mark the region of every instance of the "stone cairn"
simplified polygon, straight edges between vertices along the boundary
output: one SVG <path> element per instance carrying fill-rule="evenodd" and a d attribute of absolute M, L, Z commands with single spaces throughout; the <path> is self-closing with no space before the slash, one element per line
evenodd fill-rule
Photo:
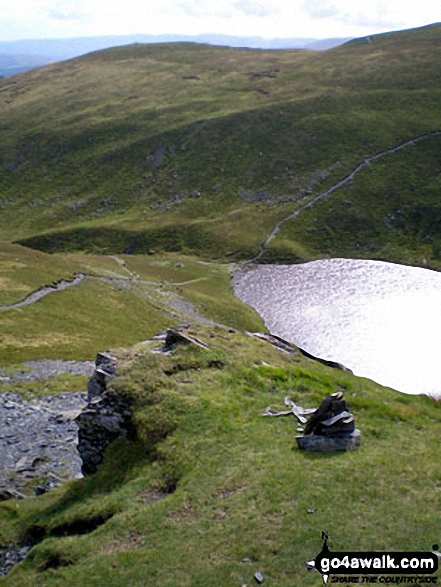
<path fill-rule="evenodd" d="M 361 431 L 355 428 L 355 417 L 347 408 L 346 402 L 341 392 L 337 392 L 329 395 L 324 399 L 319 407 L 310 417 L 305 427 L 304 434 L 296 437 L 297 444 L 301 449 L 317 451 L 348 450 L 352 450 L 356 448 L 360 445 L 361 437 Z"/>
<path fill-rule="evenodd" d="M 290 410 L 279 412 L 275 412 L 268 407 L 263 416 L 273 416 L 294 415 L 302 426 L 306 424 L 302 435 L 296 436 L 296 441 L 300 449 L 320 452 L 353 450 L 360 446 L 361 438 L 361 432 L 355 426 L 355 416 L 348 411 L 346 402 L 341 392 L 336 392 L 327 396 L 317 409 L 307 409 L 297 405 L 289 398 L 285 398 L 285 405 L 290 406 Z M 309 420 L 304 416 L 309 415 Z"/>

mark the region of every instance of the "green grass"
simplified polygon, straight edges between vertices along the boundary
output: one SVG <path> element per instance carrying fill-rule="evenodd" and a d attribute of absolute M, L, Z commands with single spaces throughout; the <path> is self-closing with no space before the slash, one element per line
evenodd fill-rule
<path fill-rule="evenodd" d="M 440 137 L 435 137 L 397 154 L 388 155 L 372 163 L 354 178 L 353 182 L 337 190 L 328 198 L 318 202 L 295 219 L 284 224 L 279 237 L 269 246 L 268 255 L 281 255 L 277 248 L 283 246 L 288 247 L 295 239 L 303 244 L 306 250 L 302 257 L 308 259 L 337 256 L 352 257 L 355 250 L 357 258 L 373 258 L 440 269 L 441 248 L 439 192 L 441 163 L 439 157 Z"/>
<path fill-rule="evenodd" d="M 94 253 L 134 251 L 143 254 L 151 248 L 221 260 L 244 260 L 253 256 L 277 220 L 296 210 L 299 198 L 318 193 L 346 175 L 360 161 L 412 137 L 441 128 L 439 108 L 441 27 L 437 25 L 359 40 L 326 52 L 244 50 L 189 44 L 137 45 L 102 51 L 0 81 L 0 121 L 2 132 L 0 182 L 1 228 L 4 239 L 15 240 L 46 251 L 83 250 Z M 412 183 L 401 181 L 400 199 L 408 206 L 410 218 L 418 214 L 420 203 L 431 208 L 430 190 L 437 191 L 438 163 L 423 170 L 415 160 L 424 157 L 427 148 L 422 143 L 413 149 L 396 154 L 397 163 L 407 167 Z M 317 229 L 303 212 L 301 234 L 285 233 L 286 246 L 273 242 L 271 260 L 299 260 L 293 249 L 310 248 L 309 232 Z M 334 227 L 336 254 L 359 255 L 360 222 L 349 216 L 344 227 Z M 383 251 L 421 264 L 410 234 L 404 234 Z M 383 198 L 383 190 L 395 189 L 396 175 L 392 169 L 382 171 L 382 184 L 369 184 L 372 202 Z M 381 230 L 383 221 L 372 206 L 366 207 L 367 221 Z M 428 251 L 427 264 L 437 265 L 437 245 Z M 364 206 L 364 189 L 352 195 L 356 206 Z M 394 201 L 384 213 L 393 213 Z"/>
<path fill-rule="evenodd" d="M 9 393 L 18 394 L 27 398 L 32 398 L 53 395 L 58 395 L 62 393 L 83 391 L 87 390 L 87 384 L 89 377 L 85 375 L 80 375 L 62 374 L 57 376 L 53 376 L 44 380 L 24 381 L 10 382 L 12 381 L 0 382 L 0 393 Z M 23 370 L 23 366 L 19 365 L 19 371 Z M 2 368 L 2 373 L 7 370 Z"/>
<path fill-rule="evenodd" d="M 262 571 L 269 586 L 317 585 L 321 578 L 304 567 L 321 549 L 321 531 L 328 531 L 332 550 L 424 550 L 441 541 L 439 510 L 439 444 L 440 404 L 424 397 L 406 396 L 296 355 L 289 357 L 237 331 L 263 331 L 262 320 L 234 297 L 229 280 L 230 263 L 251 258 L 278 221 L 346 176 L 360 161 L 419 135 L 441 129 L 439 104 L 441 28 L 437 26 L 358 40 L 327 52 L 240 50 L 187 44 L 120 47 L 0 80 L 0 232 L 0 306 L 20 300 L 38 288 L 81 272 L 88 275 L 81 284 L 17 310 L 0 309 L 0 366 L 10 369 L 26 360 L 47 358 L 92 359 L 97 351 L 114 348 L 121 363 L 113 386 L 133 400 L 136 438 L 111 445 L 99 473 L 36 498 L 0 503 L 0 545 L 32 541 L 35 545 L 26 560 L 0 581 L 0 585 L 19 587 L 102 586 L 202 587 L 252 584 L 255 571 Z M 439 197 L 439 136 L 373 162 L 344 187 L 285 224 L 269 246 L 263 260 L 293 262 L 328 256 L 369 257 L 440 268 Z M 308 454 L 297 450 L 295 420 L 260 417 L 267 406 L 282 407 L 286 394 L 304 406 L 314 406 L 336 389 L 343 390 L 363 435 L 361 448 L 348 454 Z M 150 343 L 122 349 L 181 322 L 192 322 L 193 333 L 210 344 L 210 351 L 186 346 L 169 358 L 150 354 Z M 84 388 L 84 378 L 61 377 L 42 383 L 14 384 L 14 392 L 37 394 Z"/>
<path fill-rule="evenodd" d="M 18 245 L 0 241 L 0 305 L 17 302 L 23 299 L 43 285 L 48 285 L 63 279 L 70 279 L 76 273 L 80 272 L 80 266 L 74 262 L 70 262 L 59 256 L 53 256 Z"/>
<path fill-rule="evenodd" d="M 132 344 L 149 338 L 170 326 L 189 321 L 198 321 L 198 316 L 225 324 L 233 328 L 252 331 L 264 329 L 262 321 L 253 310 L 238 300 L 232 292 L 228 268 L 220 264 L 202 262 L 196 258 L 173 255 L 122 255 L 118 257 L 127 264 L 124 270 L 113 257 L 86 254 L 50 255 L 7 243 L 0 247 L 0 276 L 4 276 L 5 289 L 1 301 L 9 303 L 22 300 L 30 293 L 49 283 L 70 278 L 78 271 L 88 275 L 80 284 L 64 291 L 52 293 L 33 304 L 15 309 L 0 309 L 0 365 L 16 364 L 31 359 L 59 358 L 70 359 L 93 359 L 98 351 L 111 347 Z M 185 314 L 188 307 L 191 315 Z"/>
<path fill-rule="evenodd" d="M 72 483 L 43 497 L 0 505 L 1 542 L 18 540 L 24 536 L 39 536 L 27 560 L 16 567 L 0 584 L 24 587 L 41 583 L 48 587 L 67 583 L 80 586 L 159 585 L 219 585 L 251 583 L 258 569 L 272 585 L 316 585 L 320 577 L 306 571 L 306 563 L 321 549 L 321 531 L 328 530 L 333 550 L 427 550 L 440 539 L 439 517 L 435 514 L 439 497 L 438 434 L 441 414 L 437 403 L 427 398 L 403 395 L 303 358 L 300 354 L 288 358 L 266 344 L 220 328 L 200 327 L 193 333 L 209 343 L 212 349 L 180 348 L 172 358 L 153 355 L 144 347 L 120 351 L 121 368 L 113 386 L 133 399 L 138 438 L 115 444 L 98 474 Z M 266 406 L 281 407 L 286 394 L 305 407 L 317 405 L 326 394 L 342 388 L 363 434 L 362 446 L 355 452 L 338 454 L 307 454 L 296 448 L 294 419 L 262 418 Z M 93 530 L 80 535 L 80 527 Z"/>

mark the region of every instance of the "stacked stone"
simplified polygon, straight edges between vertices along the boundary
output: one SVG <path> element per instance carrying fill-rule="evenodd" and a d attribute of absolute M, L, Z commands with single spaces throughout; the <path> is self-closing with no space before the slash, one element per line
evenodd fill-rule
<path fill-rule="evenodd" d="M 82 473 L 86 475 L 95 473 L 98 467 L 103 461 L 106 448 L 110 443 L 118 438 L 131 436 L 133 430 L 132 419 L 132 413 L 129 400 L 123 396 L 108 388 L 108 384 L 114 376 L 116 371 L 116 359 L 107 353 L 99 353 L 97 357 L 95 371 L 89 381 L 88 388 L 88 404 L 76 419 L 79 430 L 78 435 L 78 444 L 77 449 L 82 461 Z"/>
<path fill-rule="evenodd" d="M 355 417 L 347 408 L 346 402 L 341 392 L 336 392 L 327 396 L 323 401 L 319 407 L 311 416 L 306 425 L 303 436 L 297 436 L 296 439 L 299 448 L 306 450 L 317 451 L 339 451 L 354 450 L 360 446 L 361 438 L 361 432 L 355 426 Z"/>

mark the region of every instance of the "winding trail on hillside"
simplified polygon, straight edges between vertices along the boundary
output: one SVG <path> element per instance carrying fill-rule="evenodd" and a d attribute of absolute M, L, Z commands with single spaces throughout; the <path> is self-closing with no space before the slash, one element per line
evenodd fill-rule
<path fill-rule="evenodd" d="M 51 285 L 45 285 L 30 294 L 22 300 L 14 303 L 4 305 L 0 305 L 0 310 L 9 310 L 33 304 L 49 294 L 65 290 L 70 287 L 80 284 L 86 277 L 95 279 L 112 284 L 125 289 L 131 289 L 133 285 L 140 285 L 151 286 L 159 288 L 166 286 L 177 286 L 196 282 L 201 280 L 201 278 L 180 282 L 157 282 L 141 280 L 137 274 L 126 268 L 124 261 L 116 257 L 112 257 L 119 263 L 122 269 L 129 273 L 130 277 L 121 276 L 115 277 L 101 276 L 83 273 L 75 275 L 72 280 L 63 280 Z M 198 320 L 200 322 L 216 325 L 217 323 L 204 317 L 190 301 L 180 297 L 170 298 L 166 303 L 170 308 L 155 303 L 146 296 L 143 296 L 144 301 L 154 309 L 179 322 L 185 321 L 189 318 Z M 0 372 L 0 382 L 2 377 Z"/>
<path fill-rule="evenodd" d="M 136 281 L 140 280 L 139 279 L 139 275 L 129 269 L 128 268 L 124 260 L 114 255 L 110 255 L 109 257 L 117 262 L 121 269 L 126 272 L 129 276 L 131 280 Z"/>
<path fill-rule="evenodd" d="M 123 276 L 113 277 L 96 275 L 84 273 L 75 274 L 72 279 L 61 280 L 53 284 L 47 284 L 29 294 L 22 300 L 8 304 L 0 305 L 0 310 L 9 310 L 26 306 L 33 304 L 50 294 L 63 291 L 73 286 L 79 285 L 86 277 L 92 278 L 130 288 L 131 283 L 162 288 L 164 286 L 179 286 L 194 283 L 205 279 L 199 278 L 178 282 L 169 282 L 167 281 L 161 282 L 142 280 L 137 273 L 130 270 L 126 265 L 125 261 L 116 256 L 108 256 L 117 262 L 121 269 L 127 273 L 128 277 Z M 155 309 L 159 309 L 155 305 Z"/>
<path fill-rule="evenodd" d="M 128 268 L 126 262 L 122 259 L 114 255 L 109 255 L 109 257 L 117 262 L 121 269 L 128 273 L 130 280 L 137 283 L 142 285 L 155 286 L 179 286 L 191 284 L 207 280 L 205 277 L 200 277 L 187 280 L 183 281 L 176 282 L 164 280 L 165 281 L 152 281 L 144 280 L 140 278 L 139 274 L 133 271 Z"/>
<path fill-rule="evenodd" d="M 58 292 L 79 284 L 87 275 L 81 273 L 80 274 L 76 274 L 72 280 L 62 280 L 53 285 L 46 285 L 33 292 L 22 300 L 17 302 L 0 306 L 0 310 L 5 310 L 18 308 L 32 304 L 52 293 Z"/>
<path fill-rule="evenodd" d="M 284 223 L 295 218 L 303 211 L 313 206 L 319 201 L 330 195 L 331 193 L 347 184 L 361 171 L 367 166 L 381 158 L 393 154 L 418 143 L 436 136 L 441 136 L 441 130 L 437 130 L 419 135 L 413 138 L 368 157 L 363 158 L 350 172 L 341 179 L 326 190 L 318 194 L 308 201 L 301 205 L 292 213 L 278 221 L 274 228 L 265 240 L 260 246 L 258 254 L 244 264 L 245 266 L 249 264 L 257 262 L 265 253 L 268 245 L 278 232 Z M 301 199 L 305 199 L 309 196 L 305 196 Z"/>
<path fill-rule="evenodd" d="M 441 130 L 434 130 L 417 136 L 373 155 L 365 157 L 346 175 L 327 189 L 297 207 L 296 210 L 278 221 L 271 232 L 260 246 L 259 251 L 254 257 L 242 264 L 242 267 L 255 263 L 264 255 L 269 244 L 277 234 L 284 223 L 295 218 L 303 211 L 313 206 L 319 201 L 327 197 L 335 191 L 353 180 L 355 176 L 372 163 L 384 157 L 398 152 L 425 140 L 441 135 Z M 62 280 L 55 284 L 44 286 L 33 292 L 21 301 L 0 306 L 0 310 L 8 310 L 23 307 L 34 303 L 48 295 L 79 284 L 88 274 L 79 273 L 71 280 Z M 161 286 L 159 283 L 142 280 L 136 272 L 130 270 L 123 259 L 113 255 L 109 255 L 129 276 L 125 278 L 121 276 L 120 281 L 132 281 L 142 285 Z M 197 282 L 200 278 L 179 282 L 166 282 L 161 285 L 176 286 Z M 96 278 L 111 281 L 111 278 L 100 277 L 95 275 Z M 301 200 L 308 199 L 305 195 Z"/>

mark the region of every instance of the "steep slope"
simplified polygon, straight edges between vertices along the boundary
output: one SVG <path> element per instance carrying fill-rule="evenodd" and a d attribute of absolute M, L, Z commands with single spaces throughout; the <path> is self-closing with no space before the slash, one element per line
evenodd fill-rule
<path fill-rule="evenodd" d="M 209 257 L 247 259 L 254 255 L 277 222 L 338 182 L 364 160 L 426 133 L 431 139 L 396 153 L 393 160 L 372 161 L 368 205 L 362 175 L 354 181 L 350 199 L 340 189 L 333 192 L 332 199 L 352 202 L 349 216 L 345 207 L 330 220 L 325 218 L 328 202 L 296 217 L 272 243 L 269 259 L 306 259 L 325 254 L 374 255 L 423 263 L 418 242 L 425 240 L 424 258 L 431 265 L 438 264 L 438 228 L 420 228 L 438 214 L 439 136 L 431 134 L 439 129 L 441 25 L 419 29 L 353 41 L 328 52 L 242 50 L 190 44 L 134 45 L 101 51 L 0 82 L 1 110 L 1 223 L 8 239 L 37 236 L 26 243 L 48 250 L 81 248 L 109 251 L 145 252 L 150 248 L 192 252 Z M 321 224 L 332 225 L 333 235 L 321 242 Z M 397 196 L 397 166 L 405 168 L 409 180 L 402 179 Z M 405 222 L 388 227 L 389 219 L 401 215 Z M 356 220 L 367 213 L 367 222 Z"/>
<path fill-rule="evenodd" d="M 322 585 L 320 575 L 306 571 L 306 564 L 320 552 L 322 531 L 328 532 L 332 551 L 397 552 L 427 551 L 439 542 L 439 516 L 435 510 L 439 492 L 439 445 L 440 405 L 429 398 L 403 395 L 309 360 L 294 349 L 292 354 L 284 354 L 267 343 L 223 328 L 209 326 L 189 330 L 210 348 L 182 344 L 169 356 L 152 353 L 159 340 L 116 352 L 118 359 L 117 376 L 110 385 L 130 403 L 134 426 L 131 438 L 111 444 L 99 471 L 38 498 L 0 503 L 0 546 L 33 546 L 25 560 L 0 581 L 1 586 L 27 587 L 68 585 L 86 587 L 145 587 L 253 585 L 256 572 L 263 574 L 266 584 L 282 587 Z M 294 417 L 262 418 L 266 406 L 282 410 L 286 394 L 302 407 L 315 407 L 327 394 L 342 389 L 363 435 L 360 449 L 347 453 L 312 454 L 299 450 L 295 441 L 297 423 Z"/>

